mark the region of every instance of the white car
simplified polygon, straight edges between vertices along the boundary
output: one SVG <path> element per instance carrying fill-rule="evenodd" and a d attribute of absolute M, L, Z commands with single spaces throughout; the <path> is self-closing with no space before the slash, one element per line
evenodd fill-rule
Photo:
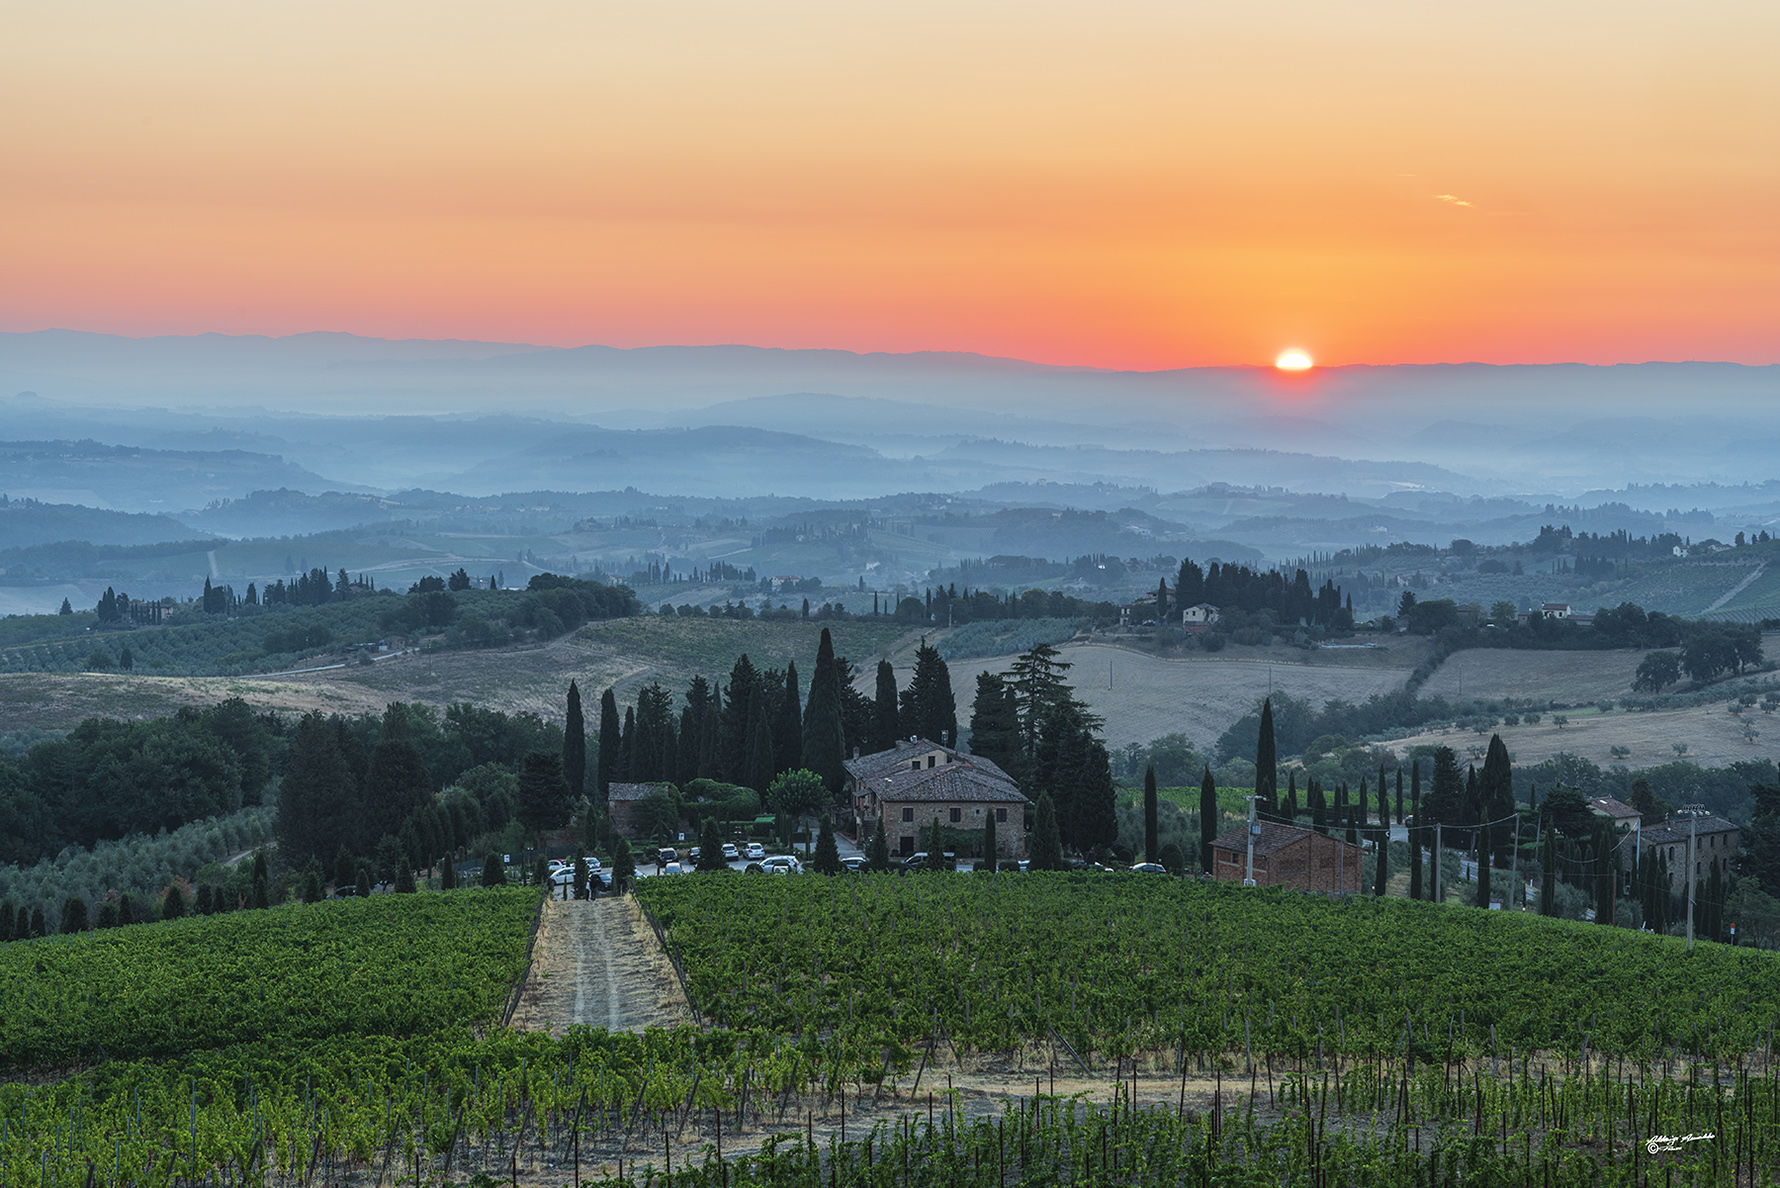
<path fill-rule="evenodd" d="M 574 872 L 571 867 L 555 868 L 550 873 L 548 881 L 552 887 L 571 886 L 574 881 Z"/>
<path fill-rule="evenodd" d="M 786 855 L 776 855 L 762 859 L 761 866 L 765 872 L 775 874 L 795 874 L 802 873 L 802 865 L 794 856 Z"/>
<path fill-rule="evenodd" d="M 746 858 L 752 861 L 756 861 L 765 858 L 765 852 L 763 846 L 757 842 L 749 842 L 746 848 Z"/>
<path fill-rule="evenodd" d="M 680 863 L 676 862 L 670 862 L 663 866 L 660 873 L 664 875 L 677 875 L 682 873 L 682 868 Z"/>
<path fill-rule="evenodd" d="M 734 861 L 740 859 L 740 854 L 737 847 L 734 843 L 724 843 L 722 846 L 722 852 L 726 861 Z"/>

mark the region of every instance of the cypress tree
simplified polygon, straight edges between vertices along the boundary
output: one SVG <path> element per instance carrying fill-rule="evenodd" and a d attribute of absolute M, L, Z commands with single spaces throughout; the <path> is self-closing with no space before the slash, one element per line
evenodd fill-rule
<path fill-rule="evenodd" d="M 803 718 L 798 676 L 794 662 L 788 661 L 783 676 L 772 725 L 775 745 L 775 774 L 803 767 L 802 752 Z"/>
<path fill-rule="evenodd" d="M 768 719 L 764 690 L 757 687 L 751 699 L 752 703 L 749 713 L 749 728 L 744 785 L 753 788 L 764 798 L 772 785 L 774 756 L 772 735 Z"/>
<path fill-rule="evenodd" d="M 1498 734 L 1492 734 L 1479 780 L 1479 794 L 1483 820 L 1500 821 L 1513 815 L 1517 809 L 1513 795 L 1511 763 L 1505 745 Z M 1493 845 L 1490 856 L 1498 867 L 1508 867 L 1513 839 L 1509 830 L 1492 831 Z"/>
<path fill-rule="evenodd" d="M 1216 789 L 1208 764 L 1203 771 L 1200 793 L 1200 861 L 1202 871 L 1208 874 L 1212 872 L 1212 844 L 1216 839 L 1216 833 L 1221 823 L 1217 800 Z"/>
<path fill-rule="evenodd" d="M 890 863 L 889 849 L 882 814 L 880 813 L 866 851 L 869 868 L 874 871 L 888 871 Z"/>
<path fill-rule="evenodd" d="M 1396 814 L 1397 824 L 1408 824 L 1404 812 L 1404 787 L 1402 771 L 1400 767 L 1396 773 L 1395 783 L 1396 799 Z"/>
<path fill-rule="evenodd" d="M 614 779 L 620 782 L 636 782 L 640 773 L 635 757 L 636 723 L 635 710 L 633 706 L 626 706 L 624 714 L 617 759 L 614 765 Z"/>
<path fill-rule="evenodd" d="M 264 849 L 255 852 L 251 873 L 251 890 L 250 905 L 256 909 L 263 909 L 270 906 L 269 874 Z"/>
<path fill-rule="evenodd" d="M 31 913 L 30 934 L 31 938 L 40 938 L 48 935 L 43 910 L 40 905 L 33 908 Z"/>
<path fill-rule="evenodd" d="M 341 732 L 318 712 L 310 712 L 298 720 L 284 774 L 281 779 L 275 830 L 281 852 L 290 863 L 304 864 L 312 857 L 320 858 L 356 844 L 363 795 L 360 780 L 341 747 Z"/>
<path fill-rule="evenodd" d="M 417 889 L 414 871 L 409 861 L 402 861 L 397 866 L 393 890 L 397 893 L 414 893 Z"/>
<path fill-rule="evenodd" d="M 576 681 L 572 680 L 568 690 L 562 761 L 562 767 L 572 802 L 577 805 L 585 798 L 586 750 L 586 734 L 581 699 Z"/>
<path fill-rule="evenodd" d="M 95 920 L 95 929 L 108 929 L 118 927 L 118 907 L 116 901 L 108 899 L 101 902 L 97 910 Z"/>
<path fill-rule="evenodd" d="M 162 919 L 170 921 L 184 918 L 187 914 L 187 903 L 184 895 L 176 882 L 168 886 L 162 904 Z"/>
<path fill-rule="evenodd" d="M 213 914 L 217 911 L 216 902 L 219 897 L 218 893 L 220 889 L 214 888 L 209 883 L 199 885 L 196 894 L 196 913 L 201 916 L 208 916 Z"/>
<path fill-rule="evenodd" d="M 1153 763 L 1146 765 L 1143 808 L 1144 814 L 1144 862 L 1149 863 L 1156 863 L 1159 848 L 1158 803 L 1156 780 Z M 991 824 L 991 836 L 994 829 Z"/>
<path fill-rule="evenodd" d="M 543 832 L 558 828 L 567 823 L 570 813 L 570 790 L 557 755 L 546 751 L 533 751 L 525 754 L 519 781 L 516 814 L 523 827 L 535 835 L 541 845 Z"/>
<path fill-rule="evenodd" d="M 1276 811 L 1277 787 L 1277 763 L 1273 714 L 1270 697 L 1264 699 L 1257 742 L 1255 783 L 1256 809 L 1258 814 L 1271 815 Z"/>
<path fill-rule="evenodd" d="M 600 807 L 605 807 L 610 782 L 614 781 L 616 766 L 621 750 L 621 735 L 614 690 L 610 686 L 601 694 L 600 705 L 599 736 L 598 753 L 596 759 L 596 784 Z"/>
<path fill-rule="evenodd" d="M 78 895 L 69 895 L 64 903 L 61 916 L 60 932 L 65 935 L 85 932 L 89 930 L 89 912 L 86 900 Z"/>
<path fill-rule="evenodd" d="M 440 874 L 440 890 L 453 890 L 457 888 L 456 868 L 453 860 L 448 855 L 441 865 Z"/>
<path fill-rule="evenodd" d="M 361 898 L 366 898 L 371 894 L 372 886 L 369 867 L 363 862 L 359 862 L 356 877 L 356 894 Z"/>
<path fill-rule="evenodd" d="M 1054 803 L 1048 793 L 1040 793 L 1035 812 L 1035 824 L 1028 867 L 1033 870 L 1063 870 L 1063 861 L 1060 835 Z"/>
<path fill-rule="evenodd" d="M 801 725 L 804 766 L 820 776 L 831 796 L 838 796 L 845 787 L 846 740 L 841 707 L 841 674 L 837 664 L 830 630 L 825 626 L 821 632 L 816 662 L 805 712 Z"/>
<path fill-rule="evenodd" d="M 1117 794 L 1110 768 L 1110 757 L 1103 743 L 1090 736 L 1083 736 L 1085 741 L 1081 781 L 1076 799 L 1076 845 L 1085 853 L 1110 848 L 1118 839 Z"/>
<path fill-rule="evenodd" d="M 1011 696 L 1012 691 L 1000 674 L 986 671 L 978 674 L 976 695 L 972 704 L 970 747 L 972 755 L 987 759 L 1018 781 L 1022 766 L 1022 738 L 1016 707 Z"/>
<path fill-rule="evenodd" d="M 901 735 L 898 707 L 898 691 L 893 667 L 888 659 L 881 659 L 877 665 L 875 697 L 869 735 L 871 749 L 875 752 L 890 748 Z M 973 732 L 973 751 L 975 748 L 975 736 Z"/>
<path fill-rule="evenodd" d="M 932 824 L 927 850 L 926 865 L 928 869 L 942 869 L 944 862 L 945 838 L 940 818 L 936 815 Z"/>
<path fill-rule="evenodd" d="M 982 857 L 983 861 L 978 867 L 993 872 L 997 870 L 999 858 L 996 828 L 995 809 L 992 805 L 986 807 Z"/>
<path fill-rule="evenodd" d="M 306 874 L 302 895 L 303 902 L 307 904 L 318 904 L 323 898 L 323 886 L 319 870 L 312 867 Z M 200 911 L 202 907 L 202 895 L 200 895 Z"/>
<path fill-rule="evenodd" d="M 1288 771 L 1288 789 L 1284 805 L 1282 816 L 1288 823 L 1296 820 L 1299 808 L 1298 803 L 1296 781 L 1296 769 L 1294 768 Z"/>
<path fill-rule="evenodd" d="M 124 893 L 118 899 L 118 922 L 120 927 L 135 924 L 135 911 L 133 897 L 128 893 Z M 24 926 L 22 919 L 15 927 L 15 938 L 22 931 Z"/>
<path fill-rule="evenodd" d="M 14 935 L 15 909 L 10 899 L 0 901 L 0 943 L 10 942 Z"/>
<path fill-rule="evenodd" d="M 815 871 L 820 874 L 832 876 L 841 873 L 841 865 L 830 815 L 824 814 L 820 820 L 819 830 L 813 863 Z"/>
<path fill-rule="evenodd" d="M 491 852 L 485 858 L 482 871 L 481 884 L 484 888 L 491 887 L 504 886 L 507 882 L 504 863 L 500 854 Z"/>

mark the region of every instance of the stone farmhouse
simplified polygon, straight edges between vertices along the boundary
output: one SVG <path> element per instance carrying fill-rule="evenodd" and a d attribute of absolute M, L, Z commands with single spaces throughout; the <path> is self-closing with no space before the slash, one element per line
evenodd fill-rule
<path fill-rule="evenodd" d="M 936 820 L 945 828 L 982 835 L 988 814 L 995 816 L 998 858 L 1023 858 L 1027 853 L 1026 810 L 1029 800 L 1012 779 L 993 762 L 918 737 L 899 741 L 890 749 L 844 761 L 859 843 L 869 840 L 881 818 L 892 853 L 905 856 L 917 853 Z"/>

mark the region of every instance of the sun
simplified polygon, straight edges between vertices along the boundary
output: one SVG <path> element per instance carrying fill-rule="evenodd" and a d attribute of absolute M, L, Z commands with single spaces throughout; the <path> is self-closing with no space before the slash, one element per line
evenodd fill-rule
<path fill-rule="evenodd" d="M 1314 365 L 1314 361 L 1308 353 L 1298 348 L 1290 348 L 1280 353 L 1275 360 L 1275 365 L 1278 370 L 1289 372 L 1301 372 L 1309 370 Z"/>

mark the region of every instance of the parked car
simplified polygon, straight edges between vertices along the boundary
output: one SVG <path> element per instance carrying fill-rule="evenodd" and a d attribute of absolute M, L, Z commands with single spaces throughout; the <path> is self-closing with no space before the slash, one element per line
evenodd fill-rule
<path fill-rule="evenodd" d="M 776 855 L 763 859 L 760 865 L 767 873 L 782 874 L 793 874 L 802 873 L 802 865 L 796 857 L 789 855 Z"/>
<path fill-rule="evenodd" d="M 591 884 L 597 884 L 597 890 L 609 892 L 613 885 L 613 877 L 609 872 L 602 870 L 592 870 L 590 874 Z"/>
<path fill-rule="evenodd" d="M 669 847 L 660 849 L 657 858 L 658 864 L 664 866 L 678 861 L 678 856 L 676 852 L 673 848 Z"/>
<path fill-rule="evenodd" d="M 726 861 L 734 861 L 740 859 L 740 853 L 737 847 L 734 843 L 724 843 L 722 847 L 723 854 Z"/>
<path fill-rule="evenodd" d="M 345 883 L 340 885 L 332 892 L 330 897 L 336 899 L 352 898 L 357 896 L 357 888 L 355 884 L 349 883 Z"/>
<path fill-rule="evenodd" d="M 683 873 L 680 863 L 676 861 L 672 861 L 665 864 L 662 868 L 661 873 L 665 875 L 677 875 Z"/>
<path fill-rule="evenodd" d="M 765 851 L 762 845 L 757 842 L 749 842 L 746 848 L 746 857 L 750 860 L 756 861 L 766 857 Z"/>
<path fill-rule="evenodd" d="M 1159 864 L 1148 862 L 1141 862 L 1132 865 L 1129 870 L 1140 873 L 1167 874 L 1166 868 Z"/>
<path fill-rule="evenodd" d="M 701 855 L 701 847 L 694 846 L 690 850 L 687 855 L 695 865 Z"/>
<path fill-rule="evenodd" d="M 865 868 L 867 860 L 863 855 L 848 855 L 840 859 L 841 864 L 846 871 L 857 873 Z"/>
<path fill-rule="evenodd" d="M 550 885 L 556 887 L 571 886 L 574 882 L 574 872 L 572 867 L 560 867 L 551 871 L 548 878 Z"/>

